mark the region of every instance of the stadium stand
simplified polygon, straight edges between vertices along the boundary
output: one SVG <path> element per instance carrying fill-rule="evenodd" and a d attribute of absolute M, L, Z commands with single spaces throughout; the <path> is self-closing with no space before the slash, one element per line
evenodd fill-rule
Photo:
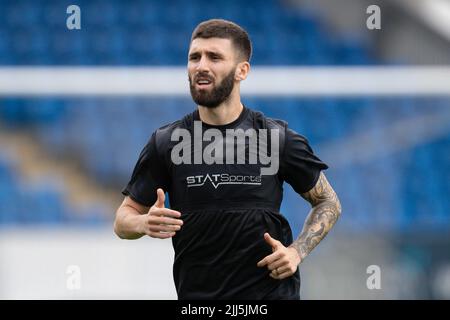
<path fill-rule="evenodd" d="M 297 12 L 277 1 L 265 1 L 263 6 L 256 5 L 256 1 L 231 0 L 214 2 L 214 7 L 206 1 L 173 1 L 169 7 L 158 1 L 138 1 L 131 7 L 124 1 L 77 1 L 83 8 L 83 27 L 79 32 L 71 33 L 65 28 L 57 27 L 65 24 L 65 16 L 60 14 L 70 3 L 66 1 L 0 1 L 0 66 L 38 65 L 107 66 L 134 65 L 138 66 L 185 65 L 188 45 L 193 26 L 203 20 L 218 16 L 236 21 L 246 28 L 254 42 L 253 65 L 375 65 L 381 62 L 371 54 L 370 44 L 356 35 L 331 35 L 328 29 L 313 12 Z M 126 183 L 139 153 L 154 129 L 176 119 L 196 107 L 189 98 L 80 98 L 47 97 L 43 98 L 1 97 L 0 102 L 0 124 L 8 128 L 33 130 L 39 142 L 51 153 L 77 157 L 83 169 L 102 185 L 116 186 L 118 191 Z M 342 222 L 344 226 L 353 230 L 380 229 L 407 231 L 426 225 L 434 228 L 449 227 L 450 140 L 448 135 L 431 141 L 426 141 L 411 148 L 376 158 L 364 163 L 333 168 L 333 158 L 324 159 L 331 167 L 330 176 L 341 198 L 346 217 Z M 290 97 L 276 98 L 244 97 L 245 104 L 275 118 L 288 119 L 290 126 L 308 138 L 319 157 L 328 142 L 345 140 L 349 136 L 365 132 L 367 128 L 374 129 L 374 141 L 392 123 L 404 117 L 418 117 L 431 110 L 445 113 L 450 107 L 450 100 L 443 98 L 396 97 L 392 98 L 300 98 Z M 0 224 L 29 223 L 70 223 L 78 221 L 76 213 L 64 202 L 61 188 L 46 182 L 32 187 L 18 183 L 17 170 L 3 158 L 0 162 Z M 304 217 L 298 216 L 299 200 L 288 187 L 282 212 L 299 228 Z M 94 208 L 85 223 L 102 223 Z"/>

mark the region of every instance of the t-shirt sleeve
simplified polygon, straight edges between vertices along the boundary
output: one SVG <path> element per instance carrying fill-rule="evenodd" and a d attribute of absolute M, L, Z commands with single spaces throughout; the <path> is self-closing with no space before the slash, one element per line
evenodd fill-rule
<path fill-rule="evenodd" d="M 325 170 L 329 167 L 315 155 L 306 138 L 291 129 L 286 128 L 285 147 L 282 157 L 281 168 L 284 181 L 290 184 L 297 193 L 302 194 L 312 189 L 316 184 L 320 174 L 321 170 Z"/>
<path fill-rule="evenodd" d="M 163 158 L 157 153 L 156 139 L 156 135 L 154 132 L 152 136 L 141 152 L 132 174 L 131 178 L 126 187 L 122 191 L 122 195 L 129 196 L 135 201 L 146 206 L 152 206 L 155 202 L 157 197 L 156 192 L 157 188 L 162 188 L 166 193 L 168 190 L 169 180 L 167 170 Z"/>

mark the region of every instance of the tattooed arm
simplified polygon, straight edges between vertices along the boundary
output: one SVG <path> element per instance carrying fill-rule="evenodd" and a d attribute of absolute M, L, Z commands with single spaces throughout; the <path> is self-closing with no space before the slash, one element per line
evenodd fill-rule
<path fill-rule="evenodd" d="M 327 234 L 334 225 L 341 214 L 341 207 L 340 202 L 335 192 L 327 180 L 322 171 L 315 186 L 309 191 L 301 195 L 313 206 L 306 220 L 302 231 L 298 238 L 292 243 L 290 247 L 295 248 L 299 256 L 301 262 Z"/>
<path fill-rule="evenodd" d="M 318 180 L 315 186 L 309 191 L 301 196 L 311 203 L 312 208 L 305 222 L 303 230 L 299 236 L 289 247 L 285 247 L 281 242 L 271 237 L 268 233 L 264 234 L 264 239 L 272 248 L 273 253 L 267 256 L 256 264 L 259 267 L 267 267 L 270 272 L 270 277 L 280 280 L 287 278 L 295 273 L 299 264 L 326 235 L 336 222 L 341 212 L 341 206 L 336 194 L 328 182 L 324 174 L 321 172 Z"/>

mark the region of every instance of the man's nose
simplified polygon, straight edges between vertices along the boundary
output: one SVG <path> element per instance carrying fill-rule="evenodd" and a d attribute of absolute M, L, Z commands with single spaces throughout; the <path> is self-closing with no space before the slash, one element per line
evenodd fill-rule
<path fill-rule="evenodd" d="M 206 57 L 202 56 L 198 62 L 197 67 L 197 71 L 205 71 L 209 70 L 209 65 Z"/>

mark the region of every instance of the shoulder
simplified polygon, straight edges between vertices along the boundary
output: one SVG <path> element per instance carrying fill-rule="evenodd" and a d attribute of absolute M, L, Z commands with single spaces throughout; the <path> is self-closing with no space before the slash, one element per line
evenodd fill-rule
<path fill-rule="evenodd" d="M 178 128 L 182 128 L 183 127 L 182 122 L 182 120 L 178 120 L 171 123 L 165 125 L 155 130 L 154 134 L 156 140 L 164 140 L 168 138 L 170 141 L 170 137 L 172 134 L 172 132 Z"/>
<path fill-rule="evenodd" d="M 257 127 L 261 128 L 274 129 L 279 129 L 282 136 L 285 137 L 288 142 L 294 141 L 298 143 L 302 143 L 308 145 L 309 145 L 309 141 L 305 136 L 301 134 L 289 127 L 288 121 L 282 119 L 267 117 L 263 112 L 251 109 L 250 108 L 250 112 L 251 112 Z"/>
<path fill-rule="evenodd" d="M 288 125 L 287 121 L 279 119 L 270 118 L 266 118 L 267 120 L 267 124 L 269 128 L 284 130 L 288 129 Z"/>
<path fill-rule="evenodd" d="M 251 109 L 250 108 L 250 112 L 252 116 L 258 127 L 260 127 L 270 129 L 277 129 L 282 130 L 284 131 L 288 126 L 288 125 L 287 121 L 279 119 L 268 117 L 263 113 L 263 112 Z"/>
<path fill-rule="evenodd" d="M 193 114 L 189 113 L 182 118 L 173 122 L 164 125 L 155 130 L 152 136 L 152 139 L 155 144 L 157 150 L 164 150 L 164 148 L 168 147 L 171 141 L 171 137 L 173 132 L 178 129 L 189 129 L 189 124 L 192 120 Z"/>

